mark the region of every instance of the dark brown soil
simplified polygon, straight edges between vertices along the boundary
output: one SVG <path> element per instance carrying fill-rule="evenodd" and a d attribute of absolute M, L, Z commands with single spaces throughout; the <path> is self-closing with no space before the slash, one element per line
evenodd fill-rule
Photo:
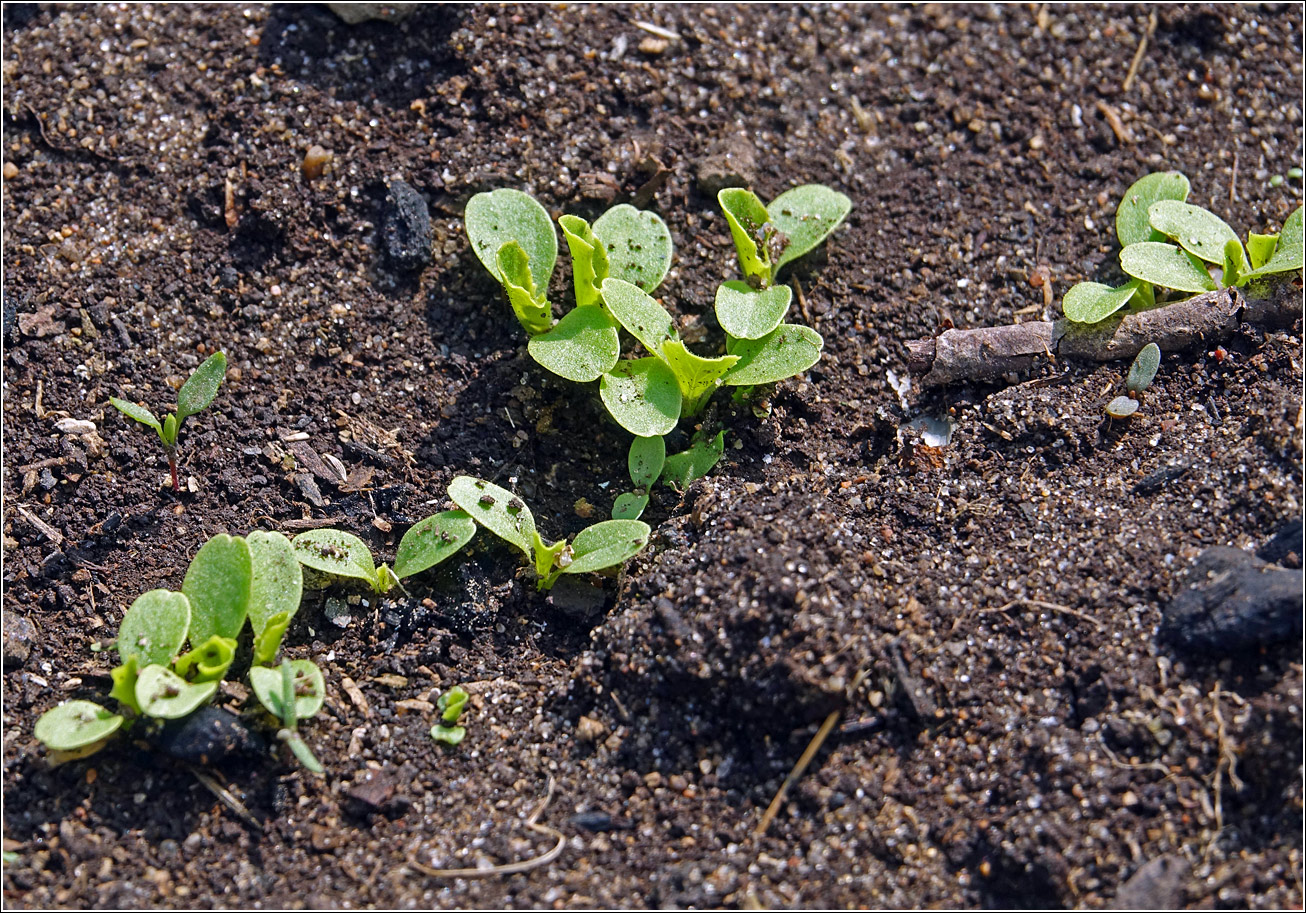
<path fill-rule="evenodd" d="M 1243 231 L 1276 228 L 1301 199 L 1301 180 L 1273 181 L 1303 159 L 1301 6 L 1032 7 L 426 7 L 404 22 L 345 26 L 322 6 L 4 6 L 4 604 L 9 635 L 24 618 L 39 632 L 29 656 L 8 642 L 4 684 L 4 898 L 14 908 L 81 907 L 1105 906 L 1124 891 L 1134 905 L 1298 908 L 1302 905 L 1302 673 L 1300 636 L 1227 658 L 1185 657 L 1152 638 L 1182 569 L 1211 544 L 1254 549 L 1302 512 L 1302 333 L 1246 330 L 1225 348 L 1169 354 L 1138 418 L 1108 427 L 1101 415 L 1128 365 L 1061 365 L 1054 380 L 897 395 L 906 338 L 1053 314 L 1029 279 L 1045 263 L 1056 293 L 1114 268 L 1113 210 L 1122 190 L 1147 171 L 1178 168 L 1192 178 L 1194 197 Z M 106 693 L 107 644 L 129 602 L 150 587 L 178 587 L 190 556 L 209 535 L 324 521 L 364 536 L 386 560 L 408 524 L 441 508 L 450 478 L 473 473 L 516 488 L 553 537 L 581 529 L 587 501 L 601 518 L 624 483 L 627 436 L 606 419 L 591 392 L 549 378 L 524 353 L 522 334 L 463 238 L 461 210 L 473 192 L 504 185 L 532 191 L 552 212 L 590 215 L 636 195 L 661 163 L 671 174 L 649 203 L 670 225 L 677 251 L 662 300 L 714 345 L 713 288 L 736 271 L 726 227 L 707 188 L 727 148 L 765 199 L 801 182 L 826 182 L 854 199 L 848 224 L 797 270 L 802 319 L 825 334 L 826 357 L 803 378 L 778 386 L 765 417 L 725 408 L 727 459 L 681 497 L 663 489 L 648 514 L 655 537 L 591 616 L 536 592 L 509 552 L 483 535 L 464 562 L 410 581 L 411 598 L 355 606 L 342 629 L 313 598 L 293 626 L 288 649 L 323 666 L 332 697 L 304 732 L 328 771 L 318 780 L 272 750 L 211 768 L 261 827 L 225 808 L 188 765 L 127 739 L 89 760 L 51 768 L 31 726 L 56 701 Z M 172 494 L 158 444 L 106 404 L 111 394 L 156 404 L 215 347 L 228 353 L 232 371 L 213 408 L 186 423 L 181 450 L 188 492 Z M 430 203 L 434 260 L 418 274 L 393 275 L 378 251 L 388 182 L 401 177 Z M 552 847 L 553 838 L 525 826 L 552 779 L 555 793 L 540 820 L 566 835 L 561 856 L 525 875 L 441 880 L 414 868 L 520 862 Z M 459 682 L 474 695 L 460 747 L 434 745 L 422 700 Z M 832 710 L 840 723 L 760 839 L 753 831 L 787 773 Z M 951 445 L 930 450 L 902 427 L 923 413 L 955 420 Z M 314 143 L 333 152 L 326 174 L 307 181 L 299 166 Z M 1122 86 L 1151 14 L 1157 20 L 1130 88 Z M 355 478 L 345 486 L 313 457 L 336 456 Z M 58 431 L 66 416 L 96 423 L 94 437 Z"/>

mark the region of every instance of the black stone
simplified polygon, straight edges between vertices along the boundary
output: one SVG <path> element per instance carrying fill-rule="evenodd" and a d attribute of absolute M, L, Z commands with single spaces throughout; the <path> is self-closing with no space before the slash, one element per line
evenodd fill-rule
<path fill-rule="evenodd" d="M 381 237 L 384 254 L 392 269 L 404 272 L 418 272 L 432 261 L 432 231 L 428 206 L 421 194 L 408 183 L 396 180 L 389 185 L 382 217 Z"/>
<path fill-rule="evenodd" d="M 265 741 L 248 727 L 240 717 L 233 713 L 210 705 L 202 708 L 182 719 L 168 723 L 154 739 L 154 743 L 161 751 L 176 759 L 206 766 L 215 766 L 233 756 L 254 754 L 266 750 Z"/>

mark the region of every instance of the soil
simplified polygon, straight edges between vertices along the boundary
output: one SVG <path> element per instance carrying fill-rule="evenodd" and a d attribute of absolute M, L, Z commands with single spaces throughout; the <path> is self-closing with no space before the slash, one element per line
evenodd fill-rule
<path fill-rule="evenodd" d="M 1247 328 L 1223 346 L 1170 353 L 1135 419 L 1103 422 L 1128 365 L 1068 363 L 1007 383 L 898 394 L 907 338 L 1052 316 L 1071 283 L 1113 277 L 1115 202 L 1142 173 L 1175 168 L 1192 178 L 1193 197 L 1243 231 L 1275 229 L 1301 200 L 1301 179 L 1275 179 L 1303 161 L 1301 6 L 620 6 L 424 7 L 403 21 L 345 25 L 321 5 L 4 5 L 4 829 L 6 905 L 21 907 L 1036 907 L 1132 905 L 1300 908 L 1302 904 L 1302 644 L 1299 624 L 1259 646 L 1212 657 L 1175 652 L 1153 637 L 1184 570 L 1209 545 L 1254 550 L 1302 513 L 1302 331 Z M 638 199 L 663 216 L 675 238 L 675 265 L 659 294 L 703 352 L 722 343 L 709 303 L 737 267 L 713 189 L 742 178 L 767 199 L 798 183 L 825 182 L 853 198 L 849 221 L 793 271 L 800 318 L 827 340 L 821 363 L 753 407 L 720 404 L 727 456 L 708 479 L 654 496 L 652 545 L 599 590 L 542 596 L 509 550 L 482 534 L 464 560 L 413 579 L 394 600 L 314 595 L 291 627 L 287 650 L 324 668 L 331 698 L 302 731 L 327 770 L 317 779 L 273 748 L 194 765 L 137 736 L 86 760 L 53 767 L 31 732 L 36 717 L 63 698 L 102 699 L 121 612 L 145 589 L 179 586 L 190 556 L 214 533 L 332 525 L 361 535 L 386 560 L 409 524 L 442 508 L 451 478 L 472 473 L 516 490 L 555 538 L 605 516 L 624 481 L 627 440 L 588 391 L 549 377 L 526 356 L 521 331 L 465 241 L 460 213 L 473 193 L 503 185 L 530 191 L 552 212 L 595 216 L 615 201 Z M 164 408 L 182 379 L 219 347 L 231 369 L 214 407 L 188 420 L 180 437 L 184 493 L 173 494 L 157 442 L 106 404 L 112 394 Z M 397 180 L 429 205 L 432 256 L 384 255 Z M 433 744 L 426 701 L 457 683 L 473 693 L 461 746 Z M 552 787 L 538 823 L 562 833 L 562 853 L 524 874 L 441 879 L 418 868 L 517 864 L 551 850 L 556 837 L 528 823 Z M 830 713 L 836 726 L 758 837 L 761 815 Z M 920 415 L 952 419 L 951 443 L 930 448 L 905 426 Z M 218 698 L 266 736 L 234 684 Z M 320 177 L 300 167 L 314 144 L 332 154 Z M 93 435 L 59 431 L 62 418 L 94 422 Z M 245 814 L 227 806 L 204 781 L 225 786 Z M 552 300 L 570 288 L 564 255 Z"/>

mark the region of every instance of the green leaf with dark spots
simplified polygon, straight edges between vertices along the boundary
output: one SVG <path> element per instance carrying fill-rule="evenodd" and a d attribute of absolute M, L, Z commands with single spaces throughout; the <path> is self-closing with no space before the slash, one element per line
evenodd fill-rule
<path fill-rule="evenodd" d="M 1120 255 L 1121 268 L 1128 274 L 1140 280 L 1166 288 L 1195 293 L 1215 291 L 1218 287 L 1201 261 L 1193 255 L 1169 243 L 1157 242 L 1140 242 L 1124 248 Z"/>
<path fill-rule="evenodd" d="M 44 713 L 36 722 L 33 735 L 53 751 L 77 751 L 104 741 L 116 732 L 124 722 L 123 717 L 89 701 L 77 700 L 66 702 Z"/>
<path fill-rule="evenodd" d="M 682 395 L 675 373 L 657 357 L 651 356 L 631 361 L 621 361 L 601 379 L 600 396 L 609 413 L 627 431 L 641 437 L 662 436 L 674 429 L 681 415 Z"/>
<path fill-rule="evenodd" d="M 563 573 L 574 574 L 588 573 L 621 564 L 642 550 L 647 543 L 651 530 L 647 523 L 637 520 L 615 519 L 594 524 L 579 532 L 571 544 L 571 562 L 563 569 Z"/>
<path fill-rule="evenodd" d="M 755 290 L 746 283 L 734 280 L 723 283 L 717 290 L 715 300 L 715 312 L 722 329 L 730 336 L 742 339 L 758 339 L 773 331 L 782 321 L 789 308 L 792 295 L 790 287 L 786 285 L 779 285 L 763 290 Z"/>
<path fill-rule="evenodd" d="M 646 292 L 652 292 L 662 282 L 670 267 L 672 256 L 672 240 L 669 230 L 661 218 L 653 212 L 640 210 L 627 204 L 620 204 L 604 212 L 593 224 L 593 235 L 600 243 L 606 257 L 607 276 L 630 282 Z"/>
<path fill-rule="evenodd" d="M 584 383 L 596 380 L 615 366 L 620 356 L 619 332 L 613 322 L 599 306 L 583 305 L 573 309 L 549 331 L 531 338 L 527 349 L 535 361 L 553 373 L 572 381 Z"/>
<path fill-rule="evenodd" d="M 449 510 L 427 517 L 411 527 L 400 541 L 394 564 L 394 574 L 401 579 L 424 571 L 445 561 L 463 548 L 475 537 L 476 525 L 470 514 L 462 510 Z"/>
<path fill-rule="evenodd" d="M 784 324 L 759 340 L 728 340 L 727 349 L 740 360 L 724 375 L 723 383 L 732 386 L 743 386 L 777 382 L 807 370 L 819 360 L 823 342 L 819 333 L 805 326 Z"/>
<path fill-rule="evenodd" d="M 770 256 L 767 250 L 767 227 L 771 222 L 771 216 L 759 198 L 753 192 L 740 188 L 725 188 L 718 192 L 718 202 L 728 223 L 741 270 L 747 278 L 761 288 L 770 286 L 774 273 Z"/>
<path fill-rule="evenodd" d="M 505 282 L 498 261 L 499 250 L 507 243 L 516 242 L 528 259 L 533 288 L 547 290 L 557 260 L 557 239 L 550 216 L 539 203 L 529 195 L 513 189 L 504 188 L 476 194 L 468 202 L 465 212 L 465 225 L 473 250 L 486 268 L 501 283 Z"/>
<path fill-rule="evenodd" d="M 628 453 L 628 471 L 634 487 L 647 489 L 657 481 L 666 458 L 665 442 L 663 437 L 635 437 L 631 444 Z"/>
<path fill-rule="evenodd" d="M 1201 207 L 1174 200 L 1161 200 L 1152 204 L 1149 210 L 1149 219 L 1153 228 L 1176 241 L 1185 250 L 1207 263 L 1222 264 L 1225 257 L 1225 247 L 1230 242 L 1239 243 L 1237 236 L 1231 227 L 1216 215 Z"/>
<path fill-rule="evenodd" d="M 518 496 L 490 482 L 461 475 L 451 482 L 448 489 L 449 496 L 454 503 L 480 524 L 496 535 L 514 545 L 529 557 L 534 555 L 534 541 L 537 535 L 534 519 L 530 510 Z"/>
<path fill-rule="evenodd" d="M 184 579 L 182 589 L 191 605 L 190 642 L 201 645 L 214 635 L 236 639 L 245 622 L 252 591 L 252 561 L 249 547 L 244 539 L 224 534 L 218 534 L 205 543 L 192 560 Z"/>
<path fill-rule="evenodd" d="M 144 715 L 161 719 L 178 719 L 189 715 L 213 697 L 219 685 L 218 680 L 194 684 L 186 681 L 170 669 L 157 665 L 150 665 L 141 670 L 136 685 L 136 700 Z"/>
<path fill-rule="evenodd" d="M 374 590 L 378 589 L 378 574 L 370 549 L 359 537 L 344 531 L 332 529 L 317 529 L 301 533 L 291 541 L 297 559 L 304 566 L 332 577 L 361 580 Z"/>
<path fill-rule="evenodd" d="M 778 229 L 782 236 L 779 240 L 781 249 L 774 261 L 772 276 L 777 276 L 784 266 L 811 251 L 825 240 L 842 222 L 851 210 L 851 200 L 845 195 L 823 185 L 811 184 L 797 187 L 783 193 L 766 207 L 770 222 Z"/>
<path fill-rule="evenodd" d="M 701 433 L 695 434 L 690 447 L 685 451 L 667 457 L 661 478 L 664 483 L 682 490 L 688 487 L 695 480 L 708 474 L 720 459 L 724 451 L 724 430 L 713 436 L 706 436 Z"/>
<path fill-rule="evenodd" d="M 226 356 L 221 352 L 216 352 L 202 363 L 178 391 L 176 418 L 178 425 L 188 417 L 206 408 L 212 403 L 225 376 L 226 366 Z"/>
<path fill-rule="evenodd" d="M 138 597 L 125 614 L 118 633 L 117 648 L 121 662 L 126 664 L 135 659 L 139 668 L 151 664 L 169 665 L 185 643 L 192 624 L 192 606 L 184 594 L 156 588 Z"/>
<path fill-rule="evenodd" d="M 610 312 L 623 327 L 644 345 L 645 349 L 651 354 L 659 353 L 663 344 L 677 337 L 672 317 L 659 303 L 638 287 L 624 280 L 609 278 L 602 283 L 602 297 Z"/>
<path fill-rule="evenodd" d="M 1159 369 L 1161 358 L 1160 348 L 1154 343 L 1148 343 L 1139 352 L 1131 366 L 1127 381 L 1127 390 L 1138 393 L 1146 390 L 1151 384 Z"/>
<path fill-rule="evenodd" d="M 1164 235 L 1152 228 L 1149 218 L 1149 207 L 1160 200 L 1186 201 L 1190 188 L 1188 180 L 1182 173 L 1172 171 L 1148 174 L 1134 183 L 1126 192 L 1117 210 L 1116 217 L 1117 236 L 1122 247 L 1150 240 L 1157 241 L 1164 240 Z"/>

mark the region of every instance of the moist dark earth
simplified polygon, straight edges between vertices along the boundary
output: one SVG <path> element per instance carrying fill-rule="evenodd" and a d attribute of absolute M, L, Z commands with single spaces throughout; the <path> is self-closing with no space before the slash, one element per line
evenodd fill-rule
<path fill-rule="evenodd" d="M 1103 419 L 1129 364 L 1064 362 L 998 383 L 904 390 L 907 339 L 1059 315 L 1060 296 L 1077 280 L 1119 281 L 1113 212 L 1126 187 L 1151 170 L 1184 171 L 1199 202 L 1243 232 L 1276 230 L 1301 200 L 1303 27 L 1301 6 L 426 6 L 405 19 L 346 25 L 322 5 L 4 6 L 4 893 L 11 907 L 184 907 L 1298 907 L 1302 906 L 1302 650 L 1300 617 L 1281 618 L 1248 642 L 1200 653 L 1155 636 L 1188 568 L 1210 546 L 1254 552 L 1301 580 L 1303 327 L 1255 327 L 1168 354 L 1141 411 L 1125 423 Z M 531 361 L 501 293 L 470 251 L 460 217 L 471 194 L 503 186 L 532 192 L 555 217 L 633 201 L 662 215 L 676 242 L 673 269 L 658 294 L 701 353 L 721 349 L 713 290 L 738 270 L 715 190 L 742 183 L 764 198 L 816 181 L 854 200 L 847 223 L 787 275 L 800 290 L 793 315 L 827 340 L 820 363 L 749 404 L 720 396 L 705 425 L 728 428 L 725 459 L 686 491 L 658 488 L 648 512 L 652 543 L 617 576 L 542 595 L 512 550 L 482 532 L 470 551 L 382 600 L 340 588 L 306 597 L 286 650 L 324 668 L 330 698 L 302 731 L 327 770 L 315 778 L 274 742 L 237 675 L 218 697 L 264 745 L 199 761 L 194 744 L 134 732 L 91 758 L 54 767 L 31 731 L 38 716 L 64 698 L 106 699 L 113 633 L 131 600 L 152 587 L 178 588 L 190 557 L 212 534 L 334 526 L 361 535 L 385 561 L 409 525 L 443 508 L 454 475 L 478 475 L 519 493 L 552 538 L 604 518 L 624 485 L 628 436 L 606 417 L 593 391 L 553 378 Z M 165 410 L 184 377 L 219 348 L 231 363 L 216 403 L 182 428 L 182 494 L 172 493 L 158 441 L 107 405 L 112 394 Z M 433 698 L 458 683 L 472 693 L 461 746 L 432 742 Z M 834 726 L 761 835 L 761 816 L 824 721 Z M 953 422 L 946 446 L 905 428 L 921 415 Z M 429 867 L 480 867 L 487 878 L 432 877 Z M 560 307 L 571 287 L 565 254 L 550 295 Z M 331 153 L 320 175 L 303 161 L 313 145 Z"/>

